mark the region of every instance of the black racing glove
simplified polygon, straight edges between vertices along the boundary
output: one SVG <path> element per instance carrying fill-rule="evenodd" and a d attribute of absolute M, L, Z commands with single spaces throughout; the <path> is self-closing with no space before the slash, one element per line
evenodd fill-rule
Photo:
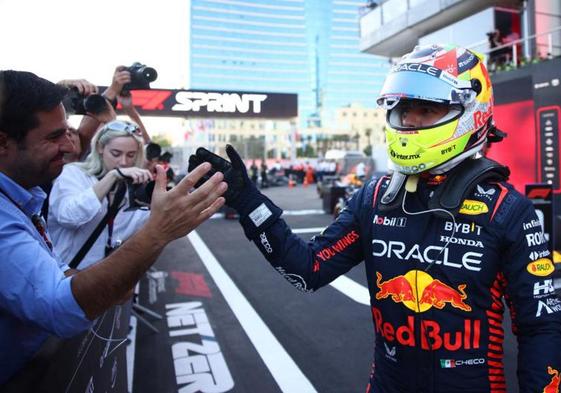
<path fill-rule="evenodd" d="M 226 204 L 236 210 L 240 217 L 240 221 L 248 238 L 253 239 L 258 233 L 263 231 L 269 227 L 282 214 L 282 210 L 258 190 L 254 183 L 250 180 L 244 163 L 237 152 L 231 145 L 226 145 L 226 152 L 230 160 L 230 162 L 202 147 L 198 148 L 195 154 L 190 156 L 188 170 L 189 172 L 199 165 L 204 162 L 208 162 L 212 165 L 212 169 L 195 185 L 196 189 L 212 176 L 215 172 L 222 172 L 224 175 L 224 180 L 228 185 L 228 189 L 225 193 Z"/>

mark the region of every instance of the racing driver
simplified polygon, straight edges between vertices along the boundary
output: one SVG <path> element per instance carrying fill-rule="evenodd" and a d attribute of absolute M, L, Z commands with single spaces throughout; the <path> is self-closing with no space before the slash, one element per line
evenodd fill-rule
<path fill-rule="evenodd" d="M 281 216 L 282 210 L 257 190 L 247 175 L 244 163 L 230 145 L 226 149 L 230 162 L 200 147 L 190 159 L 190 169 L 203 161 L 211 162 L 214 170 L 223 172 L 229 185 L 225 203 L 238 211 L 245 236 L 253 241 L 273 267 L 301 291 L 310 292 L 328 284 L 364 260 L 366 269 L 376 341 L 373 365 L 367 392 L 382 393 L 499 393 L 507 390 L 503 364 L 503 298 L 510 309 L 513 329 L 518 341 L 518 380 L 520 392 L 559 392 L 561 364 L 561 301 L 556 297 L 551 277 L 554 267 L 541 224 L 531 203 L 508 183 L 509 169 L 484 157 L 484 148 L 491 142 L 498 141 L 505 135 L 494 127 L 492 86 L 485 66 L 478 55 L 463 48 L 446 45 L 417 47 L 393 67 L 386 79 L 377 102 L 387 113 L 386 139 L 388 155 L 393 165 L 391 174 L 372 180 L 357 192 L 335 222 L 308 243 L 293 234 Z M 384 351 L 385 346 L 396 350 Z"/>

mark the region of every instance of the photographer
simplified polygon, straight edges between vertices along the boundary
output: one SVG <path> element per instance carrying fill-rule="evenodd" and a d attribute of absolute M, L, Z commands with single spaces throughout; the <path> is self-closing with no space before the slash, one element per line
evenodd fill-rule
<path fill-rule="evenodd" d="M 68 262 L 76 255 L 106 213 L 109 207 L 114 201 L 118 184 L 126 181 L 129 188 L 149 182 L 153 177 L 149 171 L 142 168 L 144 157 L 140 128 L 134 123 L 116 120 L 108 123 L 99 130 L 92 140 L 91 151 L 84 162 L 66 165 L 61 174 L 55 181 L 50 195 L 48 227 L 51 233 L 55 251 L 61 256 L 62 260 Z M 122 197 L 122 201 L 118 201 L 119 210 L 114 219 L 109 221 L 80 264 L 80 268 L 84 268 L 104 258 L 108 253 L 133 234 L 148 218 L 150 212 L 146 209 L 138 209 L 130 210 L 131 202 L 127 192 Z"/>
<path fill-rule="evenodd" d="M 103 94 L 99 95 L 97 86 L 83 79 L 68 79 L 60 81 L 56 84 L 70 89 L 64 100 L 67 111 L 73 114 L 77 114 L 84 115 L 81 120 L 80 124 L 75 131 L 76 138 L 71 138 L 75 148 L 73 153 L 69 153 L 65 158 L 67 162 L 72 162 L 79 161 L 87 155 L 91 139 L 101 124 L 104 124 L 115 119 L 116 115 L 113 105 L 116 101 L 118 95 L 121 91 L 123 86 L 130 81 L 130 75 L 126 72 L 121 72 L 118 66 L 114 73 L 110 87 L 105 90 Z"/>
<path fill-rule="evenodd" d="M 146 129 L 138 112 L 134 106 L 132 100 L 132 96 L 130 92 L 125 90 L 117 97 L 118 102 L 123 110 L 133 122 L 137 124 L 141 133 L 144 145 L 151 143 L 151 139 Z M 128 72 L 127 70 L 123 72 Z"/>

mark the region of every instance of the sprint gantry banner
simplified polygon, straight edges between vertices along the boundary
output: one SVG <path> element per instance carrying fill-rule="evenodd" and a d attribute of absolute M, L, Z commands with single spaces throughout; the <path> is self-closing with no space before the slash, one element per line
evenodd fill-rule
<path fill-rule="evenodd" d="M 248 118 L 281 119 L 293 118 L 298 116 L 298 98 L 297 94 L 258 92 L 186 90 L 149 89 L 151 90 L 131 90 L 134 105 L 140 114 L 154 116 L 182 117 L 189 118 L 195 117 L 210 118 Z M 100 91 L 104 91 L 105 87 L 100 87 Z"/>

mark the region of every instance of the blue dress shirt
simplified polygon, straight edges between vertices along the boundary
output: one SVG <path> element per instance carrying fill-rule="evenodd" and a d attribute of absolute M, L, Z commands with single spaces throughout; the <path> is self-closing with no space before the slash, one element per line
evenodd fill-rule
<path fill-rule="evenodd" d="M 46 194 L 38 187 L 26 190 L 0 172 L 0 278 L 0 386 L 4 383 L 30 360 L 50 334 L 65 338 L 73 336 L 88 329 L 92 322 L 87 319 L 83 311 L 77 303 L 71 291 L 71 277 L 66 277 L 59 266 L 57 256 L 53 254 L 42 236 L 32 222 L 32 215 L 40 212 Z"/>

